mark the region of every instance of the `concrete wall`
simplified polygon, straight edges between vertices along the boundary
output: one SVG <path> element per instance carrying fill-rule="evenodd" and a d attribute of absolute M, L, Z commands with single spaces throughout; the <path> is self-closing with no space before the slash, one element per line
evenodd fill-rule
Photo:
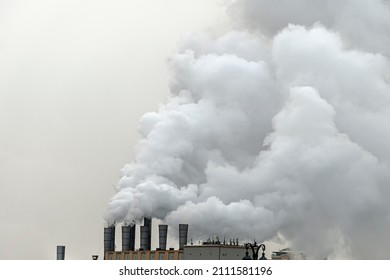
<path fill-rule="evenodd" d="M 245 255 L 245 248 L 242 246 L 215 245 L 192 245 L 190 246 L 184 246 L 183 255 L 183 260 L 241 260 Z"/>
<path fill-rule="evenodd" d="M 106 252 L 105 257 L 106 260 L 182 260 L 180 259 L 187 260 L 241 260 L 245 255 L 245 248 L 242 246 L 216 245 L 187 245 L 189 246 L 184 246 L 184 250 L 162 250 L 142 251 L 110 252 Z"/>

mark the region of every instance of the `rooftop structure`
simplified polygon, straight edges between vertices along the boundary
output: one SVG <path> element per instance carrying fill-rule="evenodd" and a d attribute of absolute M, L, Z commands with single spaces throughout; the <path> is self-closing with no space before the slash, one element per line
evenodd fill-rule
<path fill-rule="evenodd" d="M 291 248 L 286 248 L 279 251 L 274 251 L 271 256 L 272 260 L 303 260 L 305 259 L 305 255 L 301 252 L 293 251 L 289 249 Z"/>

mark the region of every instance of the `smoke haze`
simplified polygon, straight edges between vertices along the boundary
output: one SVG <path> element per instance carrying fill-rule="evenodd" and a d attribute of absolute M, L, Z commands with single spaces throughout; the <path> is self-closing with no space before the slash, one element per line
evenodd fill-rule
<path fill-rule="evenodd" d="M 106 219 L 109 223 L 138 220 L 145 216 L 155 217 L 171 224 L 189 223 L 191 235 L 199 237 L 214 234 L 232 236 L 250 240 L 254 237 L 269 240 L 282 235 L 293 247 L 303 251 L 312 258 L 334 258 L 375 259 L 388 258 L 390 223 L 390 121 L 390 66 L 389 62 L 390 28 L 390 7 L 387 1 L 372 0 L 348 1 L 319 1 L 300 0 L 288 1 L 254 0 L 240 0 L 230 3 L 227 9 L 235 29 L 219 35 L 194 33 L 183 39 L 176 54 L 169 57 L 172 75 L 170 100 L 156 112 L 146 113 L 140 121 L 139 130 L 142 137 L 136 146 L 134 161 L 123 168 L 116 194 L 109 203 Z"/>
<path fill-rule="evenodd" d="M 180 37 L 187 32 L 206 28 L 225 15 L 225 9 L 217 5 L 217 0 L 130 0 L 66 0 L 1 0 L 0 5 L 0 244 L 0 259 L 56 259 L 56 245 L 66 245 L 66 259 L 91 259 L 91 254 L 103 255 L 102 216 L 106 209 L 107 199 L 115 194 L 114 184 L 118 181 L 119 170 L 132 156 L 132 148 L 139 138 L 137 131 L 139 118 L 146 112 L 156 110 L 169 94 L 168 74 L 166 58 L 175 50 Z"/>

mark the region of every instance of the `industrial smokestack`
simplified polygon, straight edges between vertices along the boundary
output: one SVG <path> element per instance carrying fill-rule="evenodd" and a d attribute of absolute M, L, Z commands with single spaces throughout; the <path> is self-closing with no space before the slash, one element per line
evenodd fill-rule
<path fill-rule="evenodd" d="M 111 228 L 109 227 L 105 227 L 104 230 L 104 249 L 105 253 L 107 251 L 112 251 L 110 250 L 111 248 Z"/>
<path fill-rule="evenodd" d="M 115 251 L 115 226 L 112 226 L 111 237 L 111 245 L 112 251 Z"/>
<path fill-rule="evenodd" d="M 141 232 L 140 247 L 144 250 L 151 250 L 151 239 L 152 223 L 152 219 L 150 218 L 146 218 L 145 216 L 144 221 L 143 230 L 141 226 L 140 234 Z M 143 237 L 142 239 L 142 235 L 144 235 Z"/>
<path fill-rule="evenodd" d="M 152 219 L 150 218 L 151 219 L 147 218 L 144 218 L 144 226 L 148 227 L 149 230 L 148 235 L 149 242 L 151 242 L 151 237 L 152 227 Z M 151 247 L 151 243 L 150 243 L 148 247 L 149 247 L 149 251 Z"/>
<path fill-rule="evenodd" d="M 145 226 L 141 226 L 140 229 L 140 249 L 145 250 L 150 250 L 150 242 L 151 244 L 149 237 L 149 228 Z"/>
<path fill-rule="evenodd" d="M 111 226 L 109 227 L 105 227 L 104 230 L 104 250 L 105 252 L 110 251 L 114 251 L 115 249 L 115 226 Z"/>
<path fill-rule="evenodd" d="M 134 251 L 135 247 L 135 224 L 131 225 L 126 225 L 122 226 L 122 251 Z"/>
<path fill-rule="evenodd" d="M 57 245 L 57 260 L 65 260 L 65 246 L 63 246 L 59 245 L 58 247 Z"/>
<path fill-rule="evenodd" d="M 159 225 L 159 248 L 162 250 L 166 250 L 167 241 L 167 237 L 168 225 Z"/>
<path fill-rule="evenodd" d="M 184 246 L 185 245 L 187 244 L 188 228 L 188 224 L 179 224 L 179 249 L 182 250 L 183 250 Z"/>

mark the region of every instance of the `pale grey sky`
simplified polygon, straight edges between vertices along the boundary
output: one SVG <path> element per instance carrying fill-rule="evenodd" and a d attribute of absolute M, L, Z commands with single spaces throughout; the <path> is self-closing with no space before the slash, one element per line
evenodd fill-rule
<path fill-rule="evenodd" d="M 170 72 L 166 60 L 174 51 L 181 36 L 190 32 L 223 25 L 225 10 L 217 0 L 171 0 L 159 1 L 147 0 L 115 1 L 101 0 L 71 1 L 49 0 L 17 1 L 6 0 L 0 2 L 0 220 L 0 259 L 55 259 L 56 244 L 66 245 L 66 259 L 89 259 L 92 254 L 102 254 L 102 239 L 103 215 L 119 178 L 119 170 L 132 159 L 134 145 L 138 137 L 137 128 L 139 119 L 145 112 L 157 110 L 159 104 L 165 101 L 169 93 Z"/>
<path fill-rule="evenodd" d="M 102 255 L 104 215 L 108 223 L 138 220 L 145 216 L 158 217 L 173 227 L 182 221 L 191 224 L 189 236 L 200 239 L 215 234 L 262 242 L 279 236 L 313 258 L 388 259 L 390 222 L 389 192 L 390 172 L 389 48 L 390 2 L 382 0 L 337 0 L 329 1 L 313 0 L 270 0 L 69 0 L 8 0 L 0 2 L 0 259 L 55 259 L 56 245 L 66 245 L 66 259 L 90 259 L 92 254 Z M 136 162 L 118 171 L 136 155 Z M 139 129 L 143 137 L 135 150 Z M 170 87 L 176 96 L 168 101 Z M 116 184 L 120 190 L 114 195 Z"/>

